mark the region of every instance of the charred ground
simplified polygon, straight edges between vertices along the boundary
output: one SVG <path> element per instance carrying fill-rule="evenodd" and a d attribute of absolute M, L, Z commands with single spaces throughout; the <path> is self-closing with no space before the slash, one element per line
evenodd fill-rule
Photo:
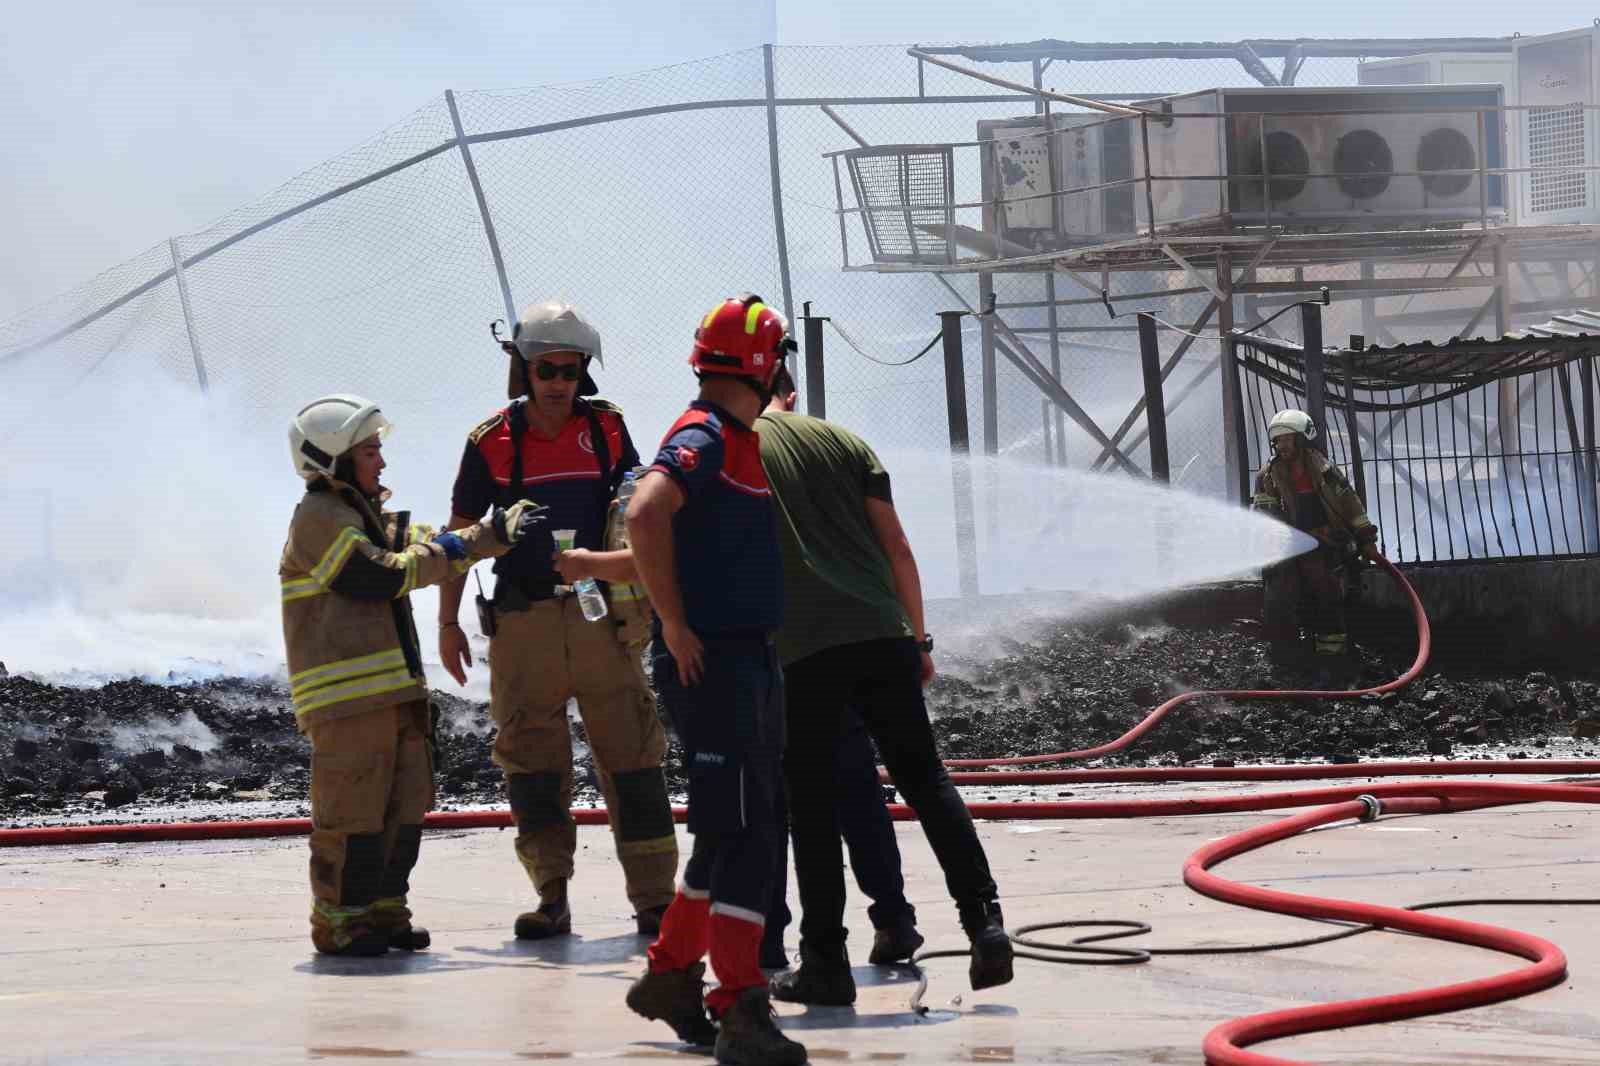
<path fill-rule="evenodd" d="M 162 807 L 203 803 L 219 818 L 248 801 L 276 801 L 287 814 L 304 807 L 309 775 L 309 746 L 295 729 L 285 689 L 267 680 L 228 679 L 182 685 L 123 679 L 96 687 L 57 686 L 23 676 L 0 676 L 0 824 L 49 818 L 91 821 L 130 804 L 157 818 Z M 1029 754 L 1090 746 L 1118 736 L 1167 696 L 1189 688 L 1303 688 L 1311 679 L 1306 672 L 1269 666 L 1253 621 L 1214 619 L 1204 624 L 1043 621 L 968 634 L 938 656 L 941 674 L 928 691 L 937 735 L 949 758 Z M 1583 755 L 1591 719 L 1600 717 L 1600 675 L 1571 670 L 1506 669 L 1478 659 L 1442 663 L 1400 693 L 1330 702 L 1233 703 L 1214 699 L 1186 706 L 1127 751 L 1095 765 L 1347 760 L 1384 757 L 1446 757 L 1488 747 L 1535 757 L 1554 744 L 1562 755 Z M 486 705 L 435 692 L 442 713 L 437 774 L 442 806 L 503 802 L 500 771 L 490 762 L 491 727 Z M 1352 684 L 1375 685 L 1401 674 L 1416 650 L 1408 634 L 1367 640 Z M 580 804 L 598 799 L 581 723 L 573 720 Z M 674 788 L 680 786 L 675 751 L 668 768 Z"/>

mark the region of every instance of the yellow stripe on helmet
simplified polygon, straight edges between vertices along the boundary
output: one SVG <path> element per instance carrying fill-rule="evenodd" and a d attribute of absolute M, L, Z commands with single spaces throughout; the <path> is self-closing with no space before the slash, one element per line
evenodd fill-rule
<path fill-rule="evenodd" d="M 745 326 L 745 333 L 753 335 L 756 331 L 760 314 L 766 309 L 766 304 L 757 302 L 750 305 L 746 311 Z"/>

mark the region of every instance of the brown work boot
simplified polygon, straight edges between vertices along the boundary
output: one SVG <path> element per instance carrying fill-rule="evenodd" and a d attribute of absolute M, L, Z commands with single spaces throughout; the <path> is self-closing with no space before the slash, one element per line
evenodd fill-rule
<path fill-rule="evenodd" d="M 629 1008 L 646 1019 L 666 1021 L 684 1043 L 711 1047 L 718 1039 L 718 1031 L 705 1010 L 703 998 L 705 963 L 697 962 L 684 969 L 655 972 L 648 970 L 629 987 L 625 1000 Z"/>
<path fill-rule="evenodd" d="M 541 891 L 542 902 L 536 910 L 519 914 L 514 925 L 514 936 L 521 940 L 541 940 L 571 933 L 571 912 L 569 907 L 565 880 L 549 886 L 549 895 Z"/>
<path fill-rule="evenodd" d="M 317 952 L 330 955 L 360 957 L 373 957 L 385 954 L 389 947 L 388 934 L 377 926 L 366 908 L 347 908 L 324 904 L 319 901 L 314 907 L 311 918 L 311 938 Z"/>
<path fill-rule="evenodd" d="M 969 982 L 974 991 L 1009 983 L 1013 978 L 1013 945 L 1004 927 L 1000 905 L 994 899 L 975 905 L 964 905 L 959 908 L 962 923 L 971 943 L 971 960 L 969 966 Z"/>
<path fill-rule="evenodd" d="M 820 950 L 802 941 L 800 948 L 800 964 L 797 968 L 773 977 L 769 985 L 771 997 L 780 1001 L 823 1006 L 849 1006 L 855 1002 L 856 990 L 845 945 Z"/>
<path fill-rule="evenodd" d="M 426 950 L 431 944 L 431 936 L 428 929 L 411 924 L 412 913 L 403 897 L 379 899 L 372 905 L 371 914 L 373 925 L 387 936 L 388 946 L 393 949 L 409 951 Z"/>
<path fill-rule="evenodd" d="M 875 932 L 874 941 L 868 960 L 873 966 L 884 966 L 908 962 L 925 941 L 912 920 L 901 920 Z"/>
<path fill-rule="evenodd" d="M 653 907 L 647 908 L 636 913 L 636 928 L 638 935 L 655 937 L 660 933 L 662 921 L 669 905 L 663 904 Z"/>
<path fill-rule="evenodd" d="M 775 1023 L 767 988 L 757 986 L 742 990 L 735 1002 L 722 1016 L 714 1050 L 716 1061 L 724 1066 L 799 1066 L 807 1061 L 807 1050 L 803 1045 L 785 1036 Z"/>

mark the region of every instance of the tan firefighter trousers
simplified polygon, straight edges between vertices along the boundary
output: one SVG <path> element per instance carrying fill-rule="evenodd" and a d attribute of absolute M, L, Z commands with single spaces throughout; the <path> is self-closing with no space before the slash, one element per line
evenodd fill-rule
<path fill-rule="evenodd" d="M 574 596 L 534 602 L 527 610 L 496 610 L 496 633 L 490 644 L 491 714 L 498 728 L 492 758 L 505 772 L 512 810 L 518 824 L 515 852 L 543 900 L 553 899 L 572 875 L 577 833 L 569 812 L 573 791 L 572 748 L 566 710 L 567 700 L 576 698 L 626 882 L 627 895 L 636 912 L 672 902 L 679 854 L 662 769 L 667 740 L 642 670 L 639 626 L 620 627 L 614 617 L 586 622 Z"/>

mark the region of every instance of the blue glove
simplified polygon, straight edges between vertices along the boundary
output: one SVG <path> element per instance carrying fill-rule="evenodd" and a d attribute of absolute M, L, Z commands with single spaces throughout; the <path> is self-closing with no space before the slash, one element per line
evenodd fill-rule
<path fill-rule="evenodd" d="M 431 542 L 441 547 L 449 560 L 460 560 L 466 558 L 467 550 L 463 540 L 454 532 L 439 532 L 434 535 Z"/>

